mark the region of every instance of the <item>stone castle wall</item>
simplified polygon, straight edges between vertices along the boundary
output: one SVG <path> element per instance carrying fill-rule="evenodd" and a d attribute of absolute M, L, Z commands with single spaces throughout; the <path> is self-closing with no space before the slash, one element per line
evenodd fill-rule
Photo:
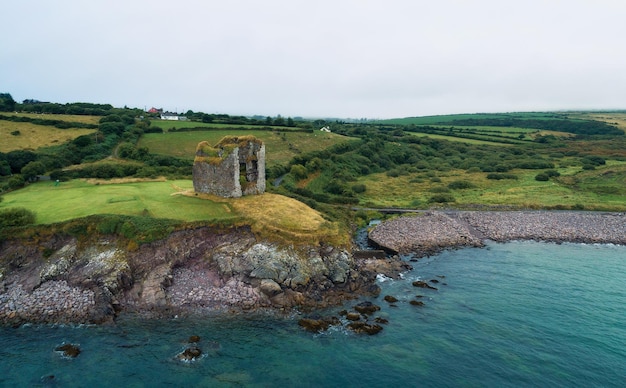
<path fill-rule="evenodd" d="M 224 197 L 235 198 L 247 195 L 262 194 L 266 189 L 265 172 L 265 146 L 263 142 L 251 136 L 237 137 L 229 136 L 221 140 L 216 146 L 212 147 L 206 142 L 199 143 L 196 152 L 196 156 L 193 167 L 193 177 L 194 191 L 202 193 L 208 193 Z"/>

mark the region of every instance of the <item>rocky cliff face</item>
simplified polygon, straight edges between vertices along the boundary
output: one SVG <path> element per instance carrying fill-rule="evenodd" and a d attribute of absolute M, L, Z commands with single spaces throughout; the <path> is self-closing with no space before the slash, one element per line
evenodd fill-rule
<path fill-rule="evenodd" d="M 56 237 L 43 242 L 21 241 L 4 241 L 0 247 L 0 323 L 19 324 L 25 322 L 81 322 L 100 323 L 110 321 L 120 312 L 131 311 L 158 317 L 170 315 L 265 308 L 286 309 L 323 307 L 363 294 L 374 294 L 379 291 L 373 280 L 379 272 L 394 277 L 407 268 L 398 259 L 355 259 L 349 251 L 329 246 L 320 246 L 295 249 L 257 240 L 248 228 L 222 230 L 208 227 L 174 232 L 166 239 L 143 245 L 133 251 L 123 250 L 121 240 L 111 237 L 85 243 L 69 237 Z"/>

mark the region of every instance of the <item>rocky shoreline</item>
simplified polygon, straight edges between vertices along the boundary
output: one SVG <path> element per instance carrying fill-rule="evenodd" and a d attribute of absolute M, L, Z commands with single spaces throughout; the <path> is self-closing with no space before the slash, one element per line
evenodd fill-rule
<path fill-rule="evenodd" d="M 285 247 L 265 241 L 258 241 L 247 227 L 225 229 L 200 227 L 172 233 L 168 238 L 128 249 L 128 242 L 115 236 L 102 236 L 81 241 L 69 236 L 0 241 L 0 324 L 15 325 L 26 323 L 112 323 L 119 314 L 130 313 L 153 318 L 206 314 L 266 310 L 289 313 L 294 307 L 301 311 L 338 304 L 361 295 L 376 295 L 380 290 L 375 281 L 378 273 L 395 278 L 409 266 L 397 258 L 355 257 L 346 249 L 331 246 Z"/>
<path fill-rule="evenodd" d="M 26 323 L 111 323 L 121 313 L 134 313 L 153 318 L 203 314 L 266 310 L 289 313 L 295 309 L 302 311 L 335 305 L 362 295 L 377 296 L 380 290 L 375 281 L 378 274 L 396 278 L 411 266 L 397 256 L 363 255 L 333 246 L 283 247 L 264 241 L 258 241 L 248 228 L 220 229 L 202 227 L 175 232 L 166 239 L 143 245 L 136 249 L 127 249 L 125 241 L 112 236 L 82 242 L 72 237 L 55 236 L 47 239 L 12 240 L 0 242 L 0 324 L 15 325 Z M 402 216 L 382 223 L 369 232 L 369 241 L 389 252 L 422 256 L 430 255 L 445 249 L 468 246 L 481 247 L 487 241 L 535 240 L 557 242 L 606 243 L 626 245 L 626 215 L 621 213 L 561 212 L 543 211 L 427 211 L 414 216 Z"/>
<path fill-rule="evenodd" d="M 370 232 L 369 237 L 371 243 L 393 253 L 413 253 L 418 256 L 432 255 L 446 248 L 468 247 L 479 247 L 484 245 L 485 239 L 500 242 L 520 240 L 531 240 L 552 242 L 597 243 L 626 245 L 626 214 L 622 213 L 559 211 L 430 211 L 411 216 L 403 216 L 382 223 Z"/>

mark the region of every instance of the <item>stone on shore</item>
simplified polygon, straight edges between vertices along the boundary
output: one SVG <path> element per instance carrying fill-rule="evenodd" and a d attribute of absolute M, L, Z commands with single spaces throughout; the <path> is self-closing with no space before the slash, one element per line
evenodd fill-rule
<path fill-rule="evenodd" d="M 434 254 L 444 249 L 472 246 L 477 247 L 484 245 L 484 239 L 502 242 L 516 240 L 530 240 L 556 242 L 595 243 L 610 243 L 626 245 L 626 213 L 616 213 L 560 211 L 430 211 L 416 216 L 403 216 L 382 223 L 369 233 L 369 239 L 375 244 L 388 250 L 401 253 L 412 253 L 418 256 L 424 256 Z"/>

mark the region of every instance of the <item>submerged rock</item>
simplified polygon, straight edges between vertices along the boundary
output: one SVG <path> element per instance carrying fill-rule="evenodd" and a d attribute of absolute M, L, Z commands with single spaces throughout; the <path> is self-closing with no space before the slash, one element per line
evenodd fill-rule
<path fill-rule="evenodd" d="M 352 321 L 357 321 L 361 319 L 361 315 L 359 313 L 351 312 L 346 314 L 346 319 Z"/>
<path fill-rule="evenodd" d="M 376 334 L 384 329 L 383 327 L 377 324 L 371 324 L 364 322 L 352 322 L 346 326 L 355 332 L 360 334 L 362 333 L 372 335 Z"/>
<path fill-rule="evenodd" d="M 390 295 L 386 295 L 384 298 L 385 301 L 390 303 L 394 303 L 398 301 L 399 300 L 395 297 Z"/>
<path fill-rule="evenodd" d="M 76 345 L 72 344 L 64 344 L 60 346 L 59 346 L 54 350 L 62 353 L 65 357 L 74 358 L 78 356 L 81 352 L 80 348 Z"/>
<path fill-rule="evenodd" d="M 417 280 L 419 281 L 415 281 L 411 284 L 415 287 L 424 288 L 435 290 L 437 290 L 438 289 L 428 284 L 427 282 L 421 281 Z"/>
<path fill-rule="evenodd" d="M 380 306 L 376 305 L 369 301 L 365 301 L 360 303 L 353 307 L 358 312 L 362 314 L 371 314 L 379 310 L 380 310 Z"/>
<path fill-rule="evenodd" d="M 177 356 L 179 360 L 186 361 L 193 361 L 199 358 L 202 354 L 202 353 L 201 349 L 195 346 L 193 346 L 186 349 Z"/>
<path fill-rule="evenodd" d="M 323 320 L 319 319 L 302 318 L 297 323 L 306 330 L 312 332 L 319 332 L 327 330 L 330 325 L 329 323 Z"/>

